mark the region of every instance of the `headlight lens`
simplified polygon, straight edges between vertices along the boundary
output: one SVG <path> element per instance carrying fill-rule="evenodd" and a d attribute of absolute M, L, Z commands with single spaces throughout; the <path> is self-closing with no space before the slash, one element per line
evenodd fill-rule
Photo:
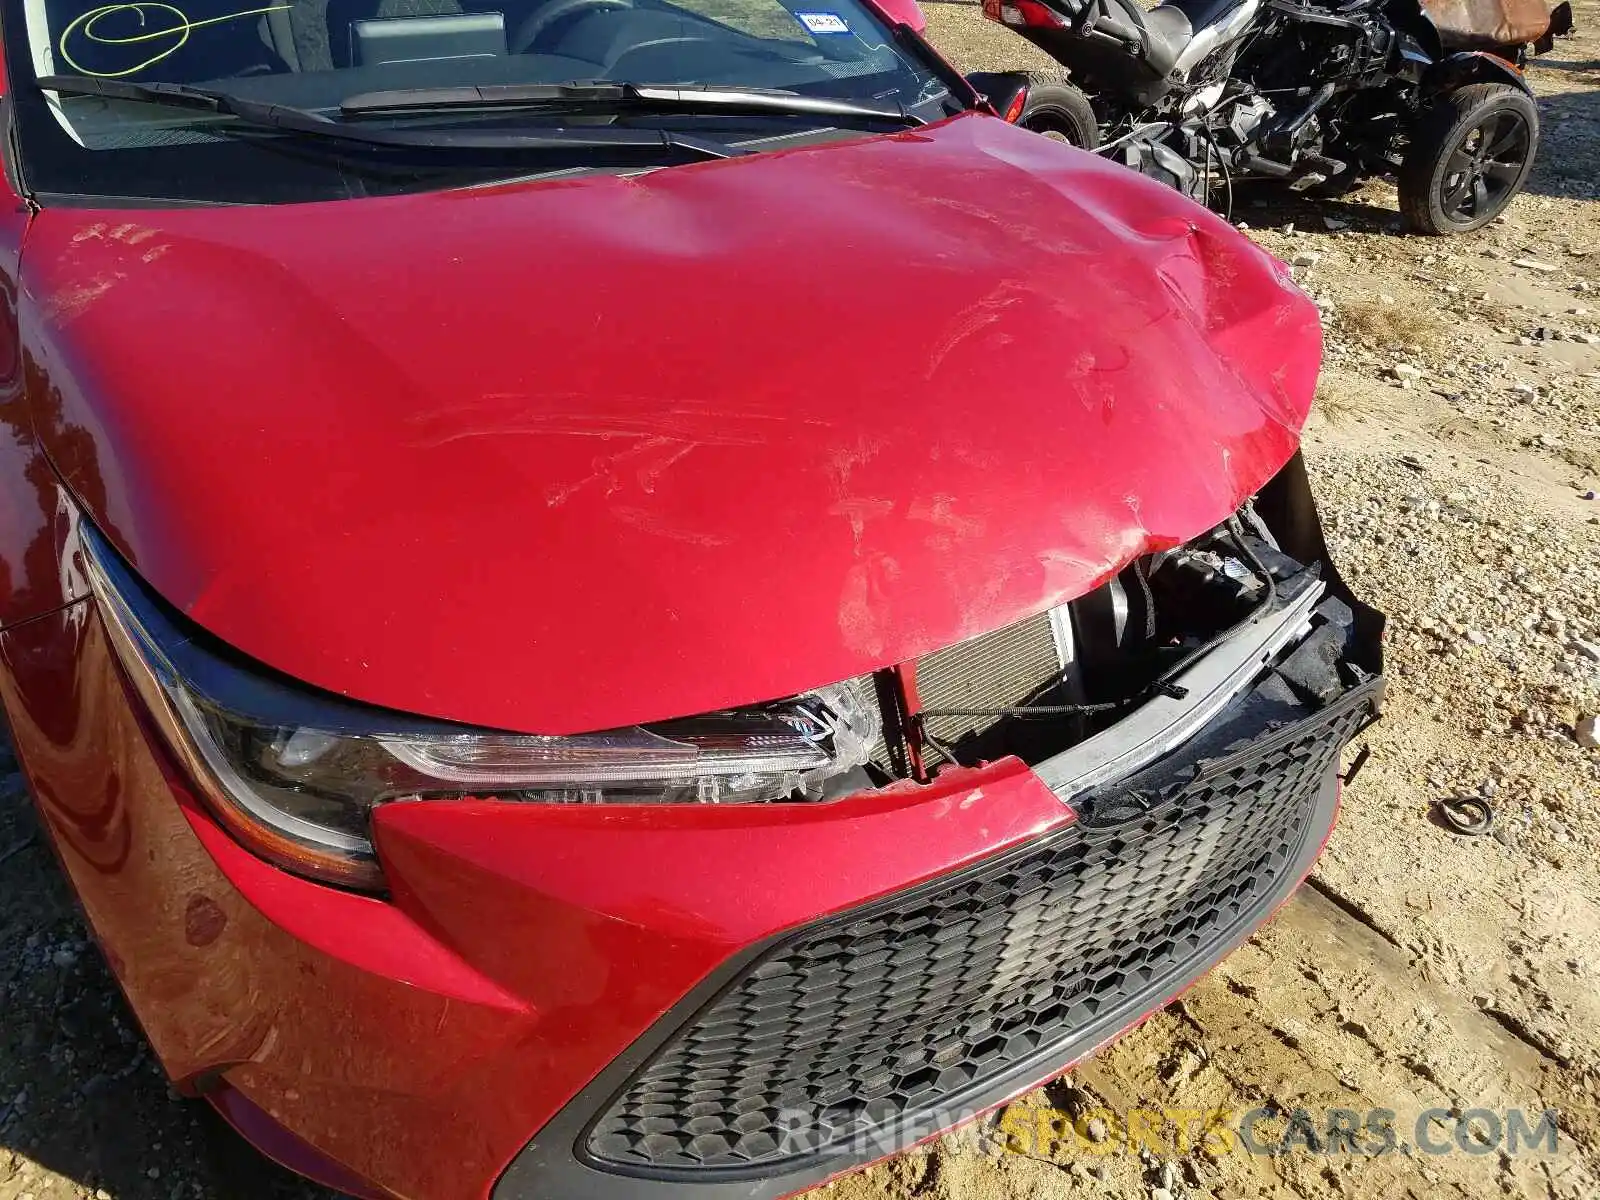
<path fill-rule="evenodd" d="M 247 664 L 184 623 L 137 578 L 99 534 L 81 527 L 92 588 L 120 661 L 172 747 L 220 820 L 250 849 L 282 867 L 320 880 L 370 890 L 384 886 L 369 830 L 372 808 L 385 802 L 475 796 L 544 803 L 742 803 L 819 799 L 825 782 L 864 765 L 880 730 L 869 683 L 853 680 L 782 701 L 662 723 L 570 736 L 521 735 L 450 725 L 367 707 L 312 690 Z"/>

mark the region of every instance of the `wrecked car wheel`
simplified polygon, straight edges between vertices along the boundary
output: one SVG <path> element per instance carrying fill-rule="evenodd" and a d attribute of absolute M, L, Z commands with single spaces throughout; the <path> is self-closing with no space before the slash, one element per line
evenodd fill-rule
<path fill-rule="evenodd" d="M 1538 115 L 1533 100 L 1522 90 L 1509 84 L 1481 83 L 1458 88 L 1440 97 L 1420 118 L 1399 174 L 1399 203 L 1406 222 L 1414 231 L 1434 235 L 1470 232 L 1485 225 L 1504 210 L 1524 184 L 1538 145 Z"/>
<path fill-rule="evenodd" d="M 1088 150 L 1094 150 L 1099 144 L 1098 124 L 1087 97 L 1076 87 L 1049 76 L 1031 75 L 1029 81 L 1026 105 L 1017 123 L 1023 127 L 1055 140 L 1060 141 Z"/>

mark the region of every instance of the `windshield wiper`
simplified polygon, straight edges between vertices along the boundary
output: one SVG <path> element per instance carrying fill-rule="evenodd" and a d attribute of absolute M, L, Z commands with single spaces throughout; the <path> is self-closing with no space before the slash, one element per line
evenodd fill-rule
<path fill-rule="evenodd" d="M 308 109 L 249 100 L 223 91 L 164 82 L 141 83 L 90 77 L 46 75 L 35 80 L 39 88 L 64 94 L 89 95 L 225 114 L 250 127 L 373 146 L 398 148 L 495 151 L 600 148 L 646 148 L 679 150 L 701 158 L 722 159 L 747 153 L 711 139 L 659 129 L 638 129 L 605 125 L 578 128 L 556 127 L 534 131 L 419 130 L 378 128 L 337 122 Z"/>
<path fill-rule="evenodd" d="M 64 94 L 95 95 L 110 99 L 124 99 L 211 111 L 224 111 L 223 106 L 228 98 L 221 92 L 180 84 L 163 82 L 135 83 L 124 80 L 85 76 L 45 75 L 37 77 L 36 84 L 40 89 Z"/>
<path fill-rule="evenodd" d="M 472 109 L 544 107 L 591 107 L 611 110 L 632 107 L 687 111 L 761 113 L 866 118 L 910 126 L 927 123 L 901 104 L 877 105 L 833 97 L 808 95 L 784 90 L 718 85 L 662 85 L 625 82 L 594 81 L 553 84 L 523 84 L 401 89 L 355 94 L 341 102 L 341 112 L 350 116 L 408 112 L 431 112 Z"/>

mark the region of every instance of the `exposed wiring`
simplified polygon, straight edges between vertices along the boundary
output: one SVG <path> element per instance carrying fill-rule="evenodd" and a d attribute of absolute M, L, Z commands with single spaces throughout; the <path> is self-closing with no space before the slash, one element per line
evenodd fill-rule
<path fill-rule="evenodd" d="M 1223 173 L 1226 197 L 1225 220 L 1231 222 L 1234 208 L 1234 189 L 1231 168 L 1219 149 L 1219 165 Z"/>
<path fill-rule="evenodd" d="M 1140 587 L 1145 606 L 1145 637 L 1153 640 L 1157 633 L 1155 600 L 1145 565 L 1143 560 L 1135 560 L 1133 564 L 1133 572 Z"/>
<path fill-rule="evenodd" d="M 935 750 L 952 765 L 958 767 L 963 765 L 956 756 L 952 748 L 919 724 L 918 733 L 922 741 Z"/>
<path fill-rule="evenodd" d="M 1127 133 L 1107 142 L 1101 144 L 1095 148 L 1094 153 L 1098 155 L 1104 155 L 1109 151 L 1114 150 L 1141 135 L 1147 133 L 1153 128 L 1159 125 L 1165 125 L 1170 126 L 1171 122 L 1154 122 L 1137 125 Z"/>
<path fill-rule="evenodd" d="M 1186 694 L 1185 689 L 1162 685 L 1158 682 L 1129 697 L 1113 701 L 1089 704 L 1020 706 L 988 708 L 953 708 L 925 709 L 916 714 L 918 721 L 932 717 L 982 717 L 987 716 L 1032 719 L 1061 716 L 1090 715 L 1117 710 L 1152 697 L 1159 693 L 1181 698 Z"/>
<path fill-rule="evenodd" d="M 1209 171 L 1212 154 L 1215 153 L 1218 167 L 1224 181 L 1226 200 L 1224 218 L 1231 222 L 1234 203 L 1233 182 L 1226 156 L 1216 141 L 1214 132 L 1208 123 L 1201 125 L 1200 131 L 1207 145 L 1207 195 L 1209 205 Z"/>

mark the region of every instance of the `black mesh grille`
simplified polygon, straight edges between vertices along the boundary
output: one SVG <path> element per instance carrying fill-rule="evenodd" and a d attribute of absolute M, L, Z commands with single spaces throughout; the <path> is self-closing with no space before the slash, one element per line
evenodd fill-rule
<path fill-rule="evenodd" d="M 1209 763 L 1166 763 L 1136 781 L 1149 809 L 1134 821 L 1096 829 L 1083 824 L 955 875 L 793 935 L 771 948 L 666 1043 L 592 1125 L 585 1148 L 592 1163 L 630 1173 L 769 1173 L 791 1160 L 814 1155 L 863 1128 L 949 1105 L 1121 1009 L 1132 1019 L 1152 988 L 1185 976 L 1279 886 L 1312 830 L 1317 794 L 1341 747 L 1370 712 L 1371 697 L 1352 695 L 1317 716 Z"/>

